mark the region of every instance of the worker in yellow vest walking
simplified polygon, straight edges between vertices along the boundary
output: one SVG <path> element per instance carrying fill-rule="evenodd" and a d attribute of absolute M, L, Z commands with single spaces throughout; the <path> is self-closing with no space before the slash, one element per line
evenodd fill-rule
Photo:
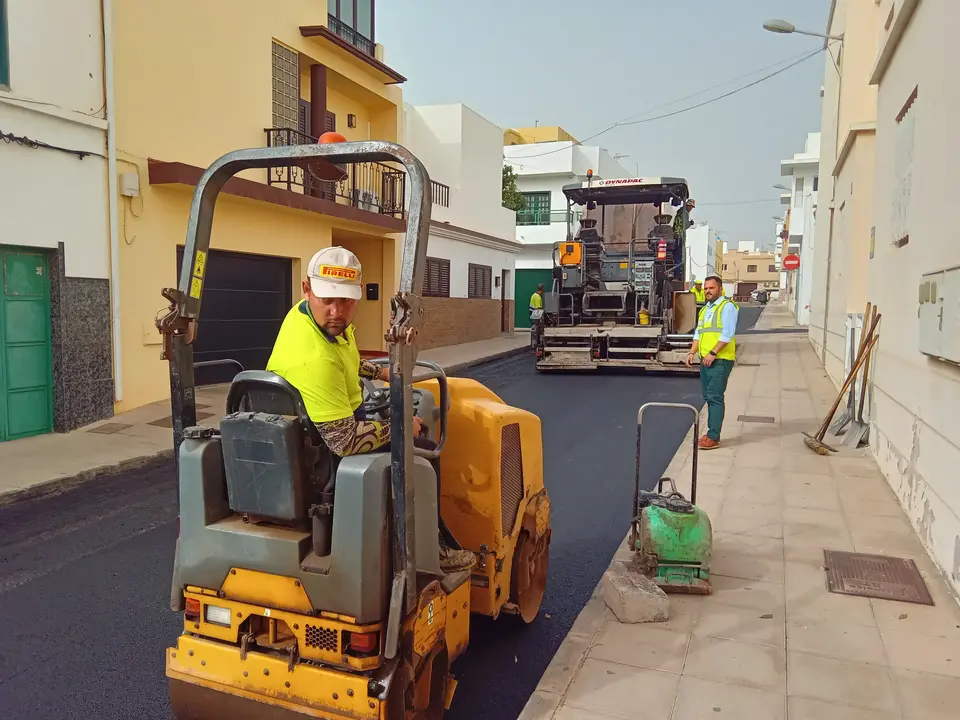
<path fill-rule="evenodd" d="M 735 363 L 736 355 L 735 337 L 739 312 L 737 304 L 723 295 L 721 279 L 714 275 L 706 278 L 703 284 L 706 302 L 700 313 L 691 349 L 686 359 L 687 366 L 692 365 L 695 355 L 700 354 L 700 373 L 702 394 L 708 407 L 708 429 L 705 435 L 699 439 L 699 448 L 705 450 L 718 448 L 725 409 L 724 396 L 729 376 Z"/>
<path fill-rule="evenodd" d="M 529 306 L 531 326 L 531 348 L 535 350 L 538 347 L 543 327 L 543 298 L 544 288 L 543 284 L 538 284 L 537 289 L 531 296 Z"/>

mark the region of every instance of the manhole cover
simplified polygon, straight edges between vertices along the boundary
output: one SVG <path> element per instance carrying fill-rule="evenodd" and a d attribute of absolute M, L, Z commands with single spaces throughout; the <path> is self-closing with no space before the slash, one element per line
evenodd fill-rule
<path fill-rule="evenodd" d="M 737 361 L 736 366 L 745 367 L 759 367 L 760 365 L 759 363 L 745 362 L 738 362 Z"/>
<path fill-rule="evenodd" d="M 167 417 L 150 422 L 149 425 L 168 428 L 172 428 L 172 417 Z M 196 416 L 198 424 L 202 420 L 213 416 L 213 413 L 201 412 L 197 412 Z"/>
<path fill-rule="evenodd" d="M 875 598 L 929 605 L 935 604 L 914 561 L 897 557 L 824 550 L 824 567 L 827 577 L 828 590 L 833 593 Z"/>
<path fill-rule="evenodd" d="M 775 417 L 769 416 L 738 415 L 738 421 L 748 423 L 776 423 Z"/>
<path fill-rule="evenodd" d="M 133 426 L 129 424 L 117 423 L 106 423 L 87 431 L 91 433 L 102 434 L 113 434 L 131 427 Z"/>

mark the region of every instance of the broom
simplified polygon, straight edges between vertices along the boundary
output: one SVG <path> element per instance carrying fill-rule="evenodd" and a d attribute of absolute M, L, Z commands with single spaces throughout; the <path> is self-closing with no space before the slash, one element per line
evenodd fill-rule
<path fill-rule="evenodd" d="M 831 421 L 844 395 L 849 388 L 866 358 L 879 339 L 879 335 L 872 337 L 864 351 L 859 355 L 855 364 L 845 381 L 835 402 L 816 435 L 812 436 L 807 433 L 802 433 L 805 435 L 804 444 L 819 455 L 826 455 L 830 452 L 838 451 L 822 442 Z M 875 325 L 870 329 L 871 335 Z"/>

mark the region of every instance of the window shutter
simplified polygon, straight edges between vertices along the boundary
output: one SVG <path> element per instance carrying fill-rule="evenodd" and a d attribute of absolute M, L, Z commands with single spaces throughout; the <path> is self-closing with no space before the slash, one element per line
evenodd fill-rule
<path fill-rule="evenodd" d="M 439 261 L 439 294 L 443 297 L 450 297 L 450 264 L 449 260 Z"/>
<path fill-rule="evenodd" d="M 299 103 L 299 131 L 305 135 L 312 136 L 311 127 L 311 106 L 309 101 L 301 99 Z"/>

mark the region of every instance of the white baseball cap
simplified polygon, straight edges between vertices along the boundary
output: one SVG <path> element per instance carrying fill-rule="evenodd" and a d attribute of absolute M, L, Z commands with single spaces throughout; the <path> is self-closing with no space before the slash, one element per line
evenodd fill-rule
<path fill-rule="evenodd" d="M 307 274 L 313 294 L 321 298 L 344 298 L 358 300 L 362 298 L 362 268 L 359 260 L 351 251 L 339 246 L 332 246 L 316 252 L 307 265 Z"/>

